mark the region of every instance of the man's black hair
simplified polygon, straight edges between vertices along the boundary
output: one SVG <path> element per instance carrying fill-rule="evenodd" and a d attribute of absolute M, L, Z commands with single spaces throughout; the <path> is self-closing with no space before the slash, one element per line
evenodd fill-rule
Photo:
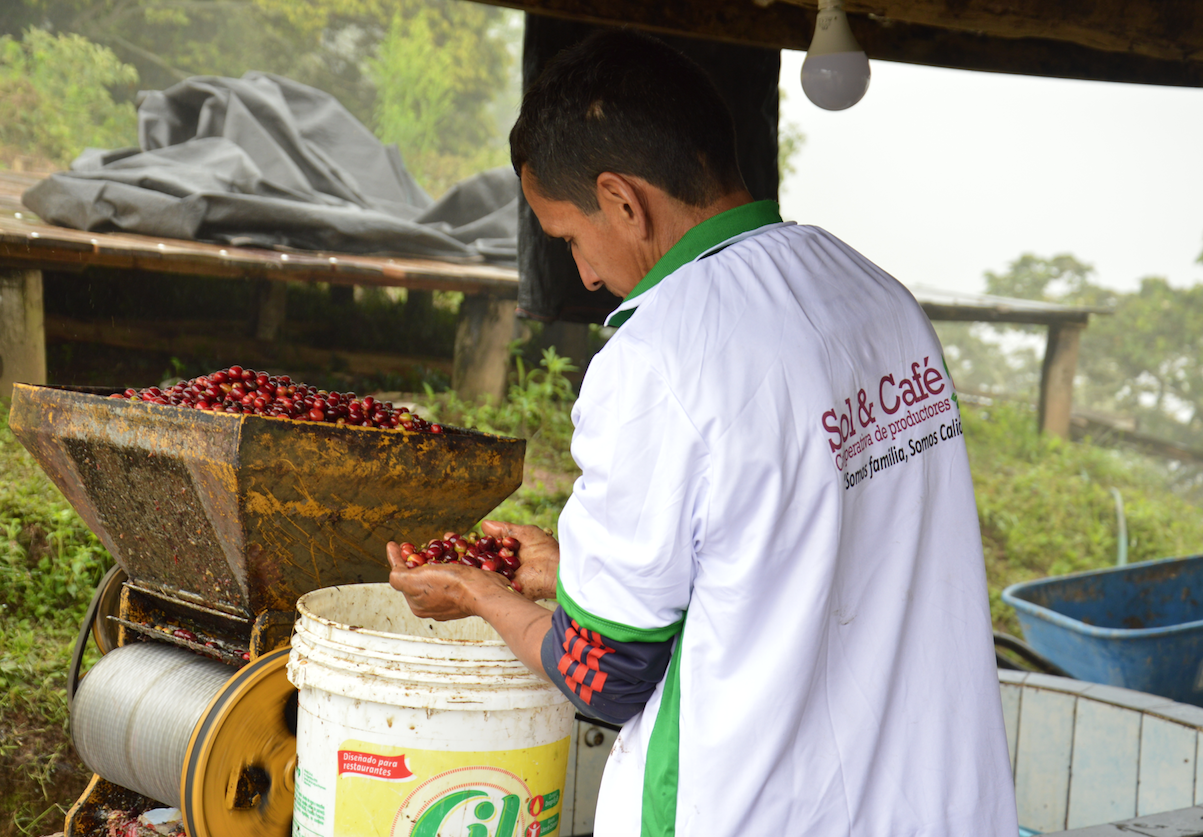
<path fill-rule="evenodd" d="M 537 180 L 539 191 L 550 200 L 567 200 L 589 214 L 597 210 L 596 177 L 606 171 L 639 177 L 688 205 L 703 206 L 744 186 L 737 162 L 733 119 L 711 80 L 696 63 L 659 40 L 630 30 L 601 31 L 557 55 L 525 94 L 517 122 L 510 133 L 511 161 L 520 176 L 524 165 Z"/>

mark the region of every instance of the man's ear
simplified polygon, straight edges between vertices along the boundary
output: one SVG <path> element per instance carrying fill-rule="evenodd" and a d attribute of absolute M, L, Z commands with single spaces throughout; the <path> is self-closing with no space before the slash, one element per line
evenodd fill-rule
<path fill-rule="evenodd" d="M 610 224 L 633 235 L 639 240 L 645 240 L 651 236 L 652 228 L 646 196 L 640 184 L 620 174 L 612 172 L 603 172 L 597 176 L 596 186 L 598 203 Z"/>

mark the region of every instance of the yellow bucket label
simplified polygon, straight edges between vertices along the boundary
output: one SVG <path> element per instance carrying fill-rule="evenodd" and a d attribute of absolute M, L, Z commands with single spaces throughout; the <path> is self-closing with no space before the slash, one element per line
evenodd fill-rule
<path fill-rule="evenodd" d="M 545 745 L 508 751 L 458 752 L 404 748 L 348 739 L 339 746 L 333 822 L 333 837 L 547 837 L 558 836 L 569 738 Z"/>

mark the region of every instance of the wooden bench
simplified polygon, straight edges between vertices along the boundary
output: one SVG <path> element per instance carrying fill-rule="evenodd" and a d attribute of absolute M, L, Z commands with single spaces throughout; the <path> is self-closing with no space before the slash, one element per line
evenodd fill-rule
<path fill-rule="evenodd" d="M 40 176 L 0 172 L 0 395 L 9 396 L 13 382 L 42 383 L 46 381 L 45 336 L 64 337 L 138 347 L 154 346 L 154 335 L 143 329 L 105 328 L 92 324 L 45 319 L 42 301 L 42 271 L 81 272 L 90 266 L 254 281 L 268 280 L 268 291 L 261 297 L 256 324 L 256 340 L 263 344 L 273 340 L 284 317 L 285 282 L 322 282 L 336 285 L 394 287 L 417 291 L 457 291 L 463 293 L 451 370 L 453 386 L 466 399 L 485 394 L 500 399 L 505 394 L 510 344 L 514 337 L 518 274 L 515 269 L 483 263 L 395 257 L 386 258 L 315 252 L 285 252 L 113 233 L 93 233 L 48 225 L 21 207 L 20 194 L 39 180 Z M 354 357 L 347 365 L 355 371 L 373 371 L 359 367 L 387 364 L 385 356 Z M 411 363 L 432 363 L 428 358 L 411 358 Z M 296 359 L 304 361 L 307 356 L 301 348 Z M 392 357 L 393 361 L 405 366 L 405 358 Z"/>

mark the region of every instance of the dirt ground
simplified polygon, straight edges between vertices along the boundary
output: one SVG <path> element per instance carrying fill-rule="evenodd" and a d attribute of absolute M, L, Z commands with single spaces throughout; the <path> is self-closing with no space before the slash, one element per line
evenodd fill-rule
<path fill-rule="evenodd" d="M 60 728 L 40 728 L 32 724 L 22 725 L 22 718 L 16 717 L 8 729 L 0 730 L 0 746 L 6 743 L 17 745 L 5 755 L 0 781 L 0 837 L 21 837 L 54 832 L 63 828 L 65 812 L 84 790 L 92 774 L 80 761 L 67 741 L 66 732 Z"/>

